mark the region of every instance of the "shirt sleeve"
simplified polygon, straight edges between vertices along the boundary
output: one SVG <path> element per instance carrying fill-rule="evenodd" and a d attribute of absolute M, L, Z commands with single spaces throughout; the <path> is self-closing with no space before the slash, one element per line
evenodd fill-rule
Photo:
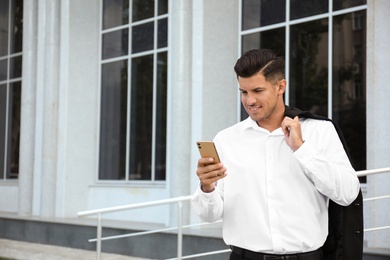
<path fill-rule="evenodd" d="M 359 180 L 356 173 L 351 164 L 335 129 L 331 122 L 320 121 L 316 121 L 320 123 L 313 135 L 308 136 L 308 138 L 299 149 L 294 152 L 294 156 L 299 162 L 308 178 L 312 180 L 318 191 L 340 205 L 346 206 L 352 203 L 357 197 L 360 187 Z"/>
<path fill-rule="evenodd" d="M 199 216 L 201 220 L 208 222 L 214 222 L 222 219 L 223 213 L 223 202 L 218 186 L 216 186 L 215 190 L 209 193 L 206 193 L 202 191 L 199 184 L 199 186 L 193 195 L 191 201 L 191 206 L 195 213 Z"/>

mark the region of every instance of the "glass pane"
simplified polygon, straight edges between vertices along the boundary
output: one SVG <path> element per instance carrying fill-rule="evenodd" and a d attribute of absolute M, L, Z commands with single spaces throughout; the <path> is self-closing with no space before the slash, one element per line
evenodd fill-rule
<path fill-rule="evenodd" d="M 14 0 L 12 4 L 12 12 L 14 16 L 12 18 L 12 27 L 11 25 L 13 35 L 11 37 L 11 54 L 21 52 L 22 50 L 22 45 L 23 25 L 23 0 Z"/>
<path fill-rule="evenodd" d="M 21 105 L 21 82 L 17 82 L 10 85 L 10 92 L 8 111 L 8 116 L 9 120 L 8 127 L 7 163 L 6 178 L 9 179 L 13 179 L 18 178 L 19 170 L 19 156 L 20 134 L 20 127 Z"/>
<path fill-rule="evenodd" d="M 166 139 L 167 117 L 167 73 L 168 69 L 167 58 L 167 53 L 163 52 L 158 54 L 157 59 L 157 102 L 155 112 L 156 110 L 156 133 L 155 170 L 155 180 L 165 180 L 166 176 Z"/>
<path fill-rule="evenodd" d="M 242 36 L 242 53 L 253 49 L 266 48 L 271 49 L 284 56 L 285 54 L 285 27 L 261 32 L 259 32 L 250 34 Z"/>
<path fill-rule="evenodd" d="M 103 29 L 107 29 L 126 24 L 128 24 L 129 20 L 129 0 L 104 0 L 103 3 Z"/>
<path fill-rule="evenodd" d="M 9 19 L 9 1 L 0 1 L 0 57 L 8 55 L 8 45 Z"/>
<path fill-rule="evenodd" d="M 311 22 L 304 23 L 291 26 L 291 31 L 290 62 L 289 66 L 290 70 L 289 91 L 290 99 L 289 105 L 298 107 L 303 110 L 307 110 L 320 115 L 328 116 L 328 27 L 328 23 L 327 19 L 324 19 Z"/>
<path fill-rule="evenodd" d="M 126 163 L 126 140 L 127 118 L 127 72 L 128 74 L 127 60 L 123 61 L 119 61 L 102 65 L 101 102 L 100 142 L 99 171 L 99 179 L 112 179 L 114 180 L 125 179 Z"/>
<path fill-rule="evenodd" d="M 333 0 L 333 9 L 334 11 L 343 9 L 367 4 L 367 0 Z"/>
<path fill-rule="evenodd" d="M 10 79 L 20 78 L 22 75 L 22 56 L 16 56 L 18 57 L 11 58 L 10 61 Z"/>
<path fill-rule="evenodd" d="M 333 42 L 333 108 L 333 118 L 340 126 L 342 130 L 349 148 L 352 160 L 352 163 L 356 170 L 362 170 L 366 169 L 366 11 L 351 13 L 334 17 L 333 32 L 334 41 Z"/>
<path fill-rule="evenodd" d="M 131 72 L 131 118 L 130 141 L 130 167 L 129 178 L 133 180 L 151 180 L 152 146 L 153 100 L 153 54 L 132 59 Z"/>
<path fill-rule="evenodd" d="M 242 0 L 242 30 L 245 30 L 282 22 L 286 21 L 285 20 L 285 14 L 286 0 Z"/>
<path fill-rule="evenodd" d="M 0 81 L 8 80 L 7 79 L 7 62 L 8 60 L 6 59 L 2 59 L 4 60 L 0 60 Z"/>
<path fill-rule="evenodd" d="M 120 30 L 104 34 L 103 36 L 103 40 L 102 55 L 103 60 L 106 59 L 118 57 L 129 54 L 128 53 L 128 29 L 122 29 L 124 30 Z"/>
<path fill-rule="evenodd" d="M 154 37 L 154 22 L 150 22 L 150 23 L 143 24 L 136 26 L 133 27 L 132 32 L 132 53 L 136 53 L 153 49 Z"/>
<path fill-rule="evenodd" d="M 168 12 L 168 0 L 158 0 L 158 15 L 160 15 L 167 14 Z"/>
<path fill-rule="evenodd" d="M 291 0 L 290 5 L 290 14 L 291 20 L 310 16 L 320 14 L 327 13 L 329 9 L 329 5 L 328 0 Z"/>
<path fill-rule="evenodd" d="M 158 48 L 160 48 L 167 47 L 168 43 L 168 19 L 161 19 L 159 20 L 158 21 Z"/>
<path fill-rule="evenodd" d="M 133 16 L 133 22 L 149 18 L 154 17 L 154 5 L 155 1 L 153 0 L 133 0 L 133 8 L 132 12 Z"/>
<path fill-rule="evenodd" d="M 0 180 L 5 178 L 4 177 L 5 163 L 4 158 L 5 158 L 6 140 L 6 135 L 5 137 L 7 121 L 6 123 L 7 103 L 7 88 L 5 84 L 4 85 L 0 85 Z"/>

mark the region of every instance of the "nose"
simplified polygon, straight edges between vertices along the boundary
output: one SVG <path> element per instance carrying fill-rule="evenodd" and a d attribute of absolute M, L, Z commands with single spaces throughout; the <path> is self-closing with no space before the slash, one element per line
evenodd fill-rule
<path fill-rule="evenodd" d="M 252 105 L 256 103 L 256 99 L 255 96 L 249 93 L 248 93 L 245 100 L 246 105 Z"/>

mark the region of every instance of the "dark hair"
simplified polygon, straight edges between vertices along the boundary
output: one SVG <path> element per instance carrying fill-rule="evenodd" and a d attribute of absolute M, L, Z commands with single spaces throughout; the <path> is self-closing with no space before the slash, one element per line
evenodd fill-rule
<path fill-rule="evenodd" d="M 254 75 L 259 72 L 263 74 L 266 80 L 272 83 L 275 83 L 280 80 L 285 78 L 285 62 L 283 57 L 278 55 L 274 51 L 267 49 L 257 49 L 248 51 L 241 56 L 237 61 L 234 67 L 237 77 L 242 77 L 246 78 Z"/>

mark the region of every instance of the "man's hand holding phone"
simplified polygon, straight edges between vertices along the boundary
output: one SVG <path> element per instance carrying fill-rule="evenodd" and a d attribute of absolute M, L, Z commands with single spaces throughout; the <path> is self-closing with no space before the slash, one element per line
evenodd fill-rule
<path fill-rule="evenodd" d="M 227 174 L 226 169 L 220 161 L 218 154 L 213 143 L 209 141 L 204 142 L 197 142 L 197 145 L 202 158 L 198 160 L 197 172 L 196 172 L 199 179 L 202 185 L 201 186 L 203 192 L 212 192 L 215 188 L 215 183 L 220 179 L 224 178 Z"/>

